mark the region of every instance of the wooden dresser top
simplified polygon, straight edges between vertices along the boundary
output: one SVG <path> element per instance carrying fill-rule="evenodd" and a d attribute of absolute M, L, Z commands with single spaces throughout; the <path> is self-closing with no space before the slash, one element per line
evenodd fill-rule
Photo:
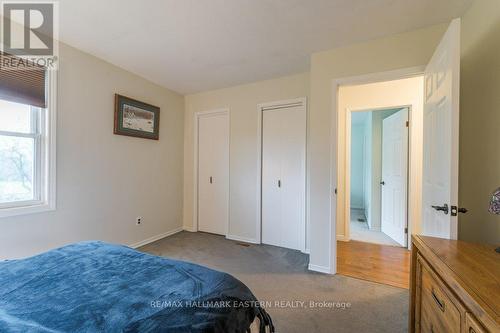
<path fill-rule="evenodd" d="M 500 324 L 500 253 L 495 252 L 495 247 L 456 240 L 450 240 L 424 236 L 412 236 L 413 243 L 425 256 L 429 260 L 445 282 L 467 304 L 477 317 Z"/>

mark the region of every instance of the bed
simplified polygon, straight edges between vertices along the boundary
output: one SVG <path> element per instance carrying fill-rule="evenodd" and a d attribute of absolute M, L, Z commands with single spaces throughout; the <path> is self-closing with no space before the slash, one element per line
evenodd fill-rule
<path fill-rule="evenodd" d="M 195 332 L 232 332 L 253 333 L 274 332 L 272 321 L 250 290 L 240 281 L 228 274 L 191 263 L 163 258 L 143 253 L 124 246 L 94 241 L 73 244 L 25 259 L 0 262 L 0 332 Z"/>

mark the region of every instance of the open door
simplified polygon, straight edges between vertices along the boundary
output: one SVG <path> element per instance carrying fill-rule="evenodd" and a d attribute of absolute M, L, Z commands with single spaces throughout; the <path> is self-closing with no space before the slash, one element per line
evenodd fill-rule
<path fill-rule="evenodd" d="M 382 120 L 382 156 L 381 207 L 381 228 L 383 232 L 403 247 L 407 247 L 407 196 L 408 154 L 408 129 L 407 125 L 408 117 L 408 109 L 405 108 Z"/>
<path fill-rule="evenodd" d="M 460 51 L 460 19 L 455 19 L 451 23 L 425 70 L 424 118 L 423 123 L 424 128 L 423 147 L 423 209 L 422 234 L 429 236 L 451 239 L 457 239 L 457 218 L 458 186 L 459 101 Z"/>

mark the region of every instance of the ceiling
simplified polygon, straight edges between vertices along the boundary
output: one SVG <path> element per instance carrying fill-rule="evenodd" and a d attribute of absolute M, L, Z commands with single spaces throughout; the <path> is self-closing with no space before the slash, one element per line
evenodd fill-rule
<path fill-rule="evenodd" d="M 473 0 L 140 0 L 60 0 L 60 39 L 68 44 L 101 58 L 161 85 L 183 94 L 191 93 L 219 88 L 307 71 L 311 53 L 414 29 L 447 21 L 462 14 Z"/>

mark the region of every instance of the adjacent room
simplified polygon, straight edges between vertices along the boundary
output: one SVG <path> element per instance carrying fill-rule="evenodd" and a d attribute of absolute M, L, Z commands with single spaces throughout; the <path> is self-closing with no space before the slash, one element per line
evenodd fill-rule
<path fill-rule="evenodd" d="M 99 0 L 0 1 L 0 275 L 0 333 L 188 332 L 199 333 L 408 332 L 461 333 L 500 333 L 500 155 L 497 148 L 500 125 L 500 12 L 497 0 L 285 0 L 253 1 Z"/>
<path fill-rule="evenodd" d="M 386 109 L 354 112 L 351 116 L 351 143 L 350 204 L 350 238 L 354 240 L 385 245 L 407 247 L 407 214 L 408 152 L 408 125 L 409 107 L 404 108 Z"/>

